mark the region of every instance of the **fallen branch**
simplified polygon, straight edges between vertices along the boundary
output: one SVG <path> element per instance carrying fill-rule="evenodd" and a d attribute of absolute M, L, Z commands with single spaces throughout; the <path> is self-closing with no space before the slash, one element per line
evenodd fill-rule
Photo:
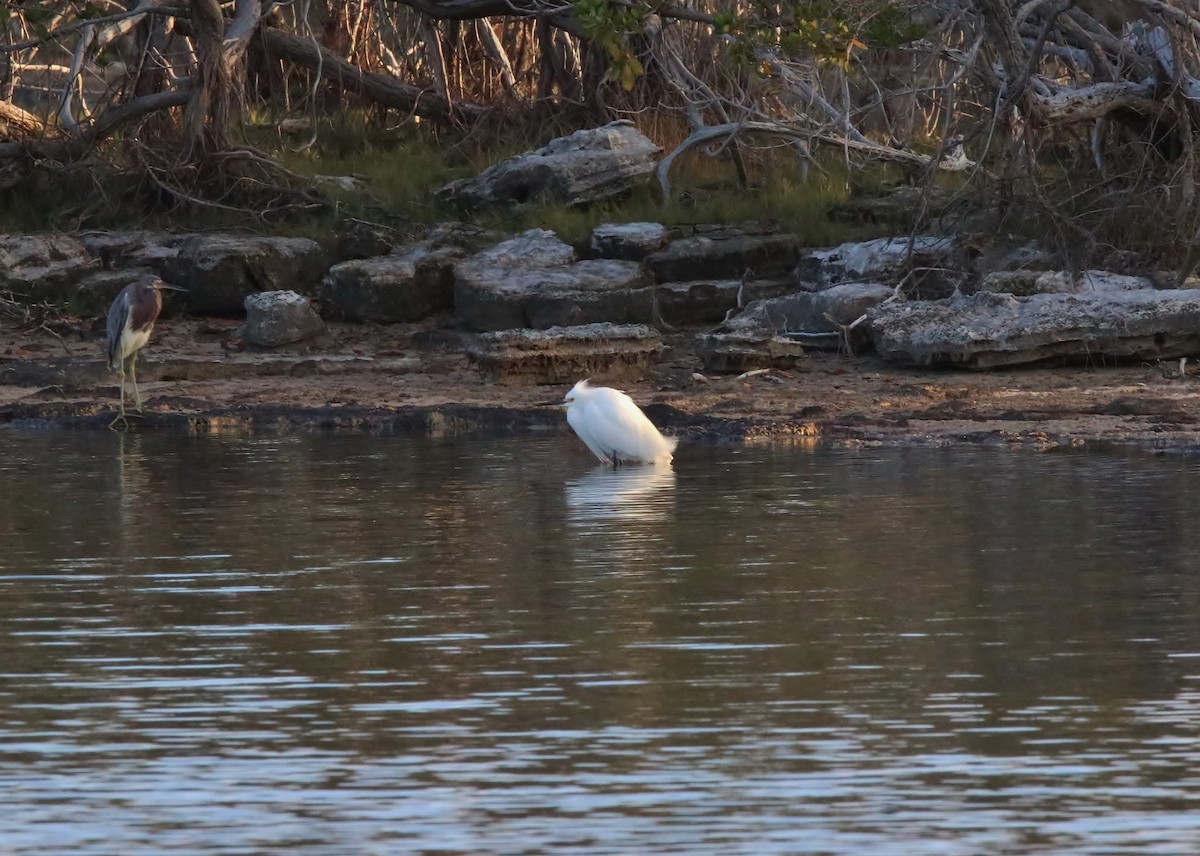
<path fill-rule="evenodd" d="M 0 159 L 27 156 L 37 159 L 49 159 L 63 161 L 74 160 L 86 153 L 89 148 L 107 137 L 121 127 L 138 121 L 149 114 L 163 110 L 183 106 L 188 102 L 190 95 L 189 88 L 156 93 L 138 98 L 106 111 L 95 118 L 91 125 L 81 127 L 77 136 L 70 139 L 49 139 L 0 143 Z"/>
<path fill-rule="evenodd" d="M 865 139 L 850 138 L 840 134 L 799 129 L 780 124 L 756 121 L 745 121 L 706 126 L 694 131 L 661 160 L 656 170 L 656 175 L 664 201 L 671 198 L 669 171 L 675 159 L 694 146 L 722 138 L 730 139 L 741 133 L 765 134 L 807 144 L 813 142 L 834 146 L 878 159 L 900 164 L 916 170 L 926 169 L 935 163 L 932 157 L 875 143 Z M 964 158 L 937 164 L 939 170 L 958 171 L 975 165 Z"/>
<path fill-rule="evenodd" d="M 468 102 L 451 102 L 435 92 L 400 82 L 389 76 L 365 72 L 315 41 L 264 25 L 258 32 L 268 53 L 310 70 L 322 72 L 324 80 L 340 88 L 361 96 L 384 106 L 406 111 L 425 118 L 448 119 L 459 116 L 472 119 L 481 117 L 489 112 L 488 107 Z"/>

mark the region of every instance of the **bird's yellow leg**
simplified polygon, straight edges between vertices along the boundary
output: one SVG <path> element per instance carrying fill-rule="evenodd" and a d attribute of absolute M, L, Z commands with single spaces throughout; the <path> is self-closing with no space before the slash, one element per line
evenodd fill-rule
<path fill-rule="evenodd" d="M 120 382 L 119 389 L 119 407 L 117 416 L 110 422 L 109 427 L 113 428 L 119 423 L 126 427 L 128 425 L 124 407 L 125 401 L 124 392 L 125 370 L 125 363 L 124 359 L 119 359 L 118 364 L 118 370 Z"/>
<path fill-rule="evenodd" d="M 130 369 L 135 399 L 135 409 L 140 415 L 142 412 L 142 403 L 136 379 L 136 364 L 138 357 L 138 352 L 135 351 L 130 360 Z"/>

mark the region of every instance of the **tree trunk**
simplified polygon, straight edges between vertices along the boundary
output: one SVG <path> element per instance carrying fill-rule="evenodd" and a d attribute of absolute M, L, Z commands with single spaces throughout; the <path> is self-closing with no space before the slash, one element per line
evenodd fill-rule
<path fill-rule="evenodd" d="M 224 20 L 219 0 L 189 0 L 191 15 L 191 30 L 198 58 L 198 64 L 184 120 L 184 134 L 192 157 L 208 152 L 217 151 L 225 147 L 231 98 L 231 84 L 223 54 Z"/>

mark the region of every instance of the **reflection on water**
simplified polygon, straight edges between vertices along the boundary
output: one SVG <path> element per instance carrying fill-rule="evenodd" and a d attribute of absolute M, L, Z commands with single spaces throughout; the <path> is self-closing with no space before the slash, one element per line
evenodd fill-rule
<path fill-rule="evenodd" d="M 133 434 L 0 435 L 0 851 L 7 853 L 531 853 L 1191 853 L 1200 841 L 1200 545 L 1191 498 L 1200 463 L 1187 459 L 959 452 L 832 452 L 773 448 L 683 448 L 672 467 L 595 468 L 571 438 L 439 442 L 345 437 L 222 439 Z"/>
<path fill-rule="evenodd" d="M 662 521 L 674 512 L 675 470 L 669 466 L 634 466 L 618 468 L 599 466 L 582 476 L 568 480 L 565 487 L 565 504 L 569 518 L 574 525 L 585 526 L 598 520 L 631 521 Z"/>

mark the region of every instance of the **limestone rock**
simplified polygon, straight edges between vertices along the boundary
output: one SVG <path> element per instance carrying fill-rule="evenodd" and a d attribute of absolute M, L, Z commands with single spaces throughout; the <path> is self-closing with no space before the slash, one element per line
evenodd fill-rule
<path fill-rule="evenodd" d="M 753 302 L 739 315 L 722 324 L 715 332 L 698 336 L 697 349 L 705 368 L 711 371 L 742 371 L 758 368 L 785 368 L 795 366 L 803 359 L 805 347 L 840 348 L 846 337 L 842 329 L 891 296 L 894 288 L 872 283 L 846 283 L 818 292 L 799 292 Z M 866 344 L 869 327 L 861 325 L 849 334 L 851 347 Z"/>
<path fill-rule="evenodd" d="M 598 322 L 625 323 L 651 323 L 653 312 L 653 289 L 641 266 L 634 262 L 602 259 L 576 261 L 572 248 L 544 230 L 532 230 L 460 262 L 455 268 L 454 305 L 456 314 L 476 330 L 490 331 L 520 328 L 542 329 L 553 326 L 572 326 Z"/>
<path fill-rule="evenodd" d="M 703 334 L 698 336 L 696 342 L 696 351 L 705 369 L 712 372 L 738 372 L 760 368 L 793 368 L 804 361 L 804 346 L 796 340 L 774 335 L 765 337 L 753 333 L 731 332 Z"/>
<path fill-rule="evenodd" d="M 780 232 L 769 224 L 744 224 L 739 226 L 695 226 L 689 233 L 670 242 L 666 247 L 647 256 L 645 261 L 658 283 L 708 279 L 741 278 L 749 268 L 755 277 L 767 278 L 790 273 L 800 256 L 799 240 L 793 235 Z"/>
<path fill-rule="evenodd" d="M 80 233 L 79 239 L 89 253 L 99 261 L 105 270 L 114 270 L 126 268 L 149 268 L 165 278 L 171 276 L 170 264 L 178 257 L 180 247 L 192 236 L 185 234 L 132 230 L 96 230 Z"/>
<path fill-rule="evenodd" d="M 949 293 L 958 284 L 956 279 L 948 282 L 940 270 L 962 268 L 957 259 L 957 245 L 951 237 L 918 236 L 913 239 L 910 255 L 909 239 L 903 237 L 887 238 L 844 244 L 835 247 L 810 252 L 800 259 L 795 270 L 798 280 L 816 291 L 838 283 L 876 280 L 896 282 L 908 271 L 919 268 L 933 268 L 938 270 L 925 272 L 910 283 L 915 287 L 925 286 Z"/>
<path fill-rule="evenodd" d="M 1093 293 L 1153 289 L 1154 285 L 1149 279 L 1096 270 L 1084 271 L 1075 276 L 1065 271 L 1014 270 L 1010 271 L 993 271 L 982 278 L 977 290 L 1024 296 L 1041 293 Z"/>
<path fill-rule="evenodd" d="M 333 310 L 350 320 L 384 323 L 413 322 L 450 309 L 453 305 L 454 265 L 464 254 L 458 247 L 434 247 L 428 241 L 399 247 L 387 255 L 343 262 L 330 268 L 323 279 L 320 291 L 321 299 Z"/>
<path fill-rule="evenodd" d="M 568 136 L 552 140 L 544 147 L 494 165 L 473 178 L 457 180 L 444 186 L 437 194 L 444 200 L 468 209 L 519 205 L 540 200 L 574 205 L 608 198 L 625 192 L 644 181 L 655 170 L 659 147 L 633 127 L 631 121 L 619 120 L 598 128 L 578 131 Z"/>
<path fill-rule="evenodd" d="M 1107 359 L 1165 359 L 1200 354 L 1200 290 L 1134 290 L 1069 294 L 1037 294 L 1022 298 L 983 292 L 971 296 L 933 301 L 894 302 L 876 307 L 869 314 L 874 344 L 879 353 L 889 360 L 914 365 L 946 364 L 985 368 L 1037 362 L 1053 358 L 1080 361 Z"/>
<path fill-rule="evenodd" d="M 188 289 L 187 302 L 190 311 L 199 314 L 235 316 L 243 312 L 245 296 L 256 292 L 290 289 L 303 293 L 311 291 L 318 283 L 326 267 L 325 253 L 315 241 L 303 238 L 224 234 L 192 235 L 180 245 L 177 255 L 164 265 L 163 276 L 168 282 Z"/>
<path fill-rule="evenodd" d="M 84 246 L 74 238 L 59 232 L 27 235 L 0 235 L 0 289 L 12 292 L 15 299 L 33 302 L 58 302 L 66 300 L 75 284 L 96 267 Z"/>
<path fill-rule="evenodd" d="M 308 339 L 324 331 L 325 323 L 316 312 L 308 298 L 289 290 L 264 292 L 248 295 L 245 299 L 246 320 L 242 331 L 245 339 L 253 344 L 269 347 L 274 347 Z"/>
<path fill-rule="evenodd" d="M 534 228 L 474 254 L 468 261 L 469 266 L 480 267 L 542 269 L 571 264 L 576 260 L 575 251 L 552 231 Z"/>
<path fill-rule="evenodd" d="M 740 298 L 743 307 L 754 301 L 781 295 L 794 291 L 796 285 L 790 280 L 748 280 L 732 279 L 665 283 L 657 286 L 658 313 L 661 318 L 670 324 L 710 324 L 723 322 L 731 310 L 738 308 Z"/>
<path fill-rule="evenodd" d="M 455 247 L 469 254 L 477 253 L 506 239 L 506 235 L 497 231 L 472 224 L 455 221 L 447 221 L 432 225 L 426 229 L 423 239 L 433 247 Z M 553 233 L 546 232 L 553 237 Z"/>
<path fill-rule="evenodd" d="M 644 260 L 648 255 L 665 247 L 670 237 L 670 230 L 662 224 L 649 222 L 635 222 L 620 224 L 602 224 L 594 227 L 589 240 L 589 252 L 593 257 L 639 261 Z"/>
<path fill-rule="evenodd" d="M 894 288 L 872 283 L 846 283 L 818 292 L 799 292 L 751 303 L 744 312 L 721 325 L 716 334 L 735 334 L 740 339 L 765 341 L 777 335 L 795 336 L 810 347 L 839 347 L 843 341 L 842 329 L 861 317 L 867 310 L 892 296 Z M 866 344 L 867 327 L 860 325 L 852 335 L 850 345 Z"/>
<path fill-rule="evenodd" d="M 651 359 L 664 348 L 660 335 L 653 328 L 642 325 L 619 325 L 597 323 L 576 326 L 554 327 L 543 330 L 516 329 L 484 333 L 468 347 L 468 357 L 488 379 L 509 384 L 534 384 L 573 383 L 583 377 L 612 381 L 638 380 L 644 376 Z"/>

